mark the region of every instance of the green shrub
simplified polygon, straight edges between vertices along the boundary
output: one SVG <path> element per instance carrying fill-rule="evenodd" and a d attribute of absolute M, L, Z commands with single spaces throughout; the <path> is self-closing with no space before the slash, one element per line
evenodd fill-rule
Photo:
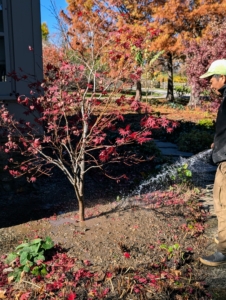
<path fill-rule="evenodd" d="M 194 129 L 189 132 L 181 133 L 178 139 L 178 143 L 177 143 L 179 151 L 184 151 L 191 152 L 195 154 L 199 152 L 210 148 L 210 146 L 213 142 L 214 135 L 213 132 L 195 129 Z"/>
<path fill-rule="evenodd" d="M 202 128 L 204 127 L 206 129 L 213 129 L 214 125 L 214 121 L 210 119 L 201 119 L 198 123 L 198 125 L 202 127 Z"/>
<path fill-rule="evenodd" d="M 168 106 L 168 107 L 179 110 L 185 110 L 185 106 L 181 104 L 172 102 L 166 105 Z"/>
<path fill-rule="evenodd" d="M 43 276 L 47 274 L 46 266 L 43 262 L 45 261 L 46 257 L 46 251 L 53 248 L 54 244 L 50 237 L 46 237 L 46 239 L 44 240 L 40 238 L 35 239 L 29 242 L 26 242 L 21 244 L 15 248 L 15 252 L 11 253 L 7 256 L 6 261 L 9 265 L 13 266 L 13 271 L 9 273 L 9 277 L 13 277 L 14 281 L 19 281 L 21 278 L 22 272 L 27 273 L 31 273 L 36 276 L 41 275 Z M 17 261 L 17 262 L 14 267 L 13 263 Z"/>
<path fill-rule="evenodd" d="M 174 90 L 179 98 L 183 97 L 185 94 L 190 93 L 191 90 L 188 86 L 184 85 L 182 86 L 174 86 Z"/>

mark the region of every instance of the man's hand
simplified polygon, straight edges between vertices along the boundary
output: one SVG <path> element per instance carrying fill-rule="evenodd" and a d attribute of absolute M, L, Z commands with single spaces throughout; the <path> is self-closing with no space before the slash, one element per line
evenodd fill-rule
<path fill-rule="evenodd" d="M 210 147 L 212 150 L 214 147 L 214 143 L 212 143 Z"/>

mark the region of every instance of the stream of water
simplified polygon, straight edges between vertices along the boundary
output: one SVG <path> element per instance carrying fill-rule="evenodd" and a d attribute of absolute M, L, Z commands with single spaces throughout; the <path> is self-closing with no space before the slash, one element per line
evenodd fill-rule
<path fill-rule="evenodd" d="M 171 165 L 163 165 L 159 173 L 155 177 L 151 177 L 147 180 L 141 183 L 139 187 L 136 189 L 135 194 L 139 195 L 145 192 L 149 192 L 164 188 L 172 181 L 172 177 L 177 175 L 178 168 L 186 164 L 189 166 L 186 168 L 192 172 L 192 179 L 195 184 L 201 184 L 205 182 L 205 176 L 209 177 L 208 172 L 215 168 L 211 164 L 211 158 L 212 150 L 208 149 L 193 156 L 187 159 L 180 157 L 178 161 Z"/>
<path fill-rule="evenodd" d="M 181 157 L 174 163 L 170 165 L 163 165 L 159 172 L 155 177 L 151 176 L 151 177 L 144 181 L 131 193 L 127 197 L 123 198 L 124 205 L 131 199 L 137 199 L 142 197 L 142 194 L 147 194 L 159 190 L 167 189 L 172 183 L 172 177 L 176 177 L 179 168 L 186 164 L 187 164 L 187 170 L 190 170 L 192 173 L 192 181 L 195 186 L 204 187 L 208 184 L 213 183 L 215 171 L 216 171 L 216 166 L 213 165 L 211 157 L 212 155 L 212 149 L 208 149 L 197 154 L 191 157 L 186 159 Z"/>

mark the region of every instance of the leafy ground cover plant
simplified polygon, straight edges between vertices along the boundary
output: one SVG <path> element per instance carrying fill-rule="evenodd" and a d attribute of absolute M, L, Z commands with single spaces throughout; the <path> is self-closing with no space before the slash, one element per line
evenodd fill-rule
<path fill-rule="evenodd" d="M 171 176 L 171 179 L 178 184 L 184 184 L 188 185 L 191 184 L 192 177 L 192 173 L 190 169 L 189 171 L 188 164 L 185 163 L 176 169 L 176 174 Z"/>
<path fill-rule="evenodd" d="M 173 254 L 174 256 L 175 251 L 178 251 L 180 249 L 180 245 L 176 243 L 176 244 L 168 246 L 166 244 L 162 244 L 160 245 L 160 249 L 164 249 L 166 250 L 168 255 L 168 259 L 172 258 Z"/>
<path fill-rule="evenodd" d="M 46 237 L 44 240 L 40 238 L 35 239 L 29 242 L 28 241 L 19 245 L 15 248 L 15 251 L 7 255 L 6 262 L 12 268 L 12 272 L 10 272 L 8 276 L 12 279 L 16 281 L 20 280 L 24 273 L 30 273 L 36 276 L 43 276 L 47 274 L 46 264 L 44 263 L 46 259 L 46 253 L 55 246 L 50 237 Z"/>

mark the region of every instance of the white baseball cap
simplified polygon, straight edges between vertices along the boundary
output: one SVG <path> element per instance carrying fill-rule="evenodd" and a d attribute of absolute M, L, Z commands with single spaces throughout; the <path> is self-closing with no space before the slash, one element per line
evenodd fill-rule
<path fill-rule="evenodd" d="M 226 75 L 226 59 L 218 59 L 220 60 L 215 60 L 210 66 L 207 72 L 200 76 L 200 78 L 205 78 L 209 77 L 213 75 Z"/>

